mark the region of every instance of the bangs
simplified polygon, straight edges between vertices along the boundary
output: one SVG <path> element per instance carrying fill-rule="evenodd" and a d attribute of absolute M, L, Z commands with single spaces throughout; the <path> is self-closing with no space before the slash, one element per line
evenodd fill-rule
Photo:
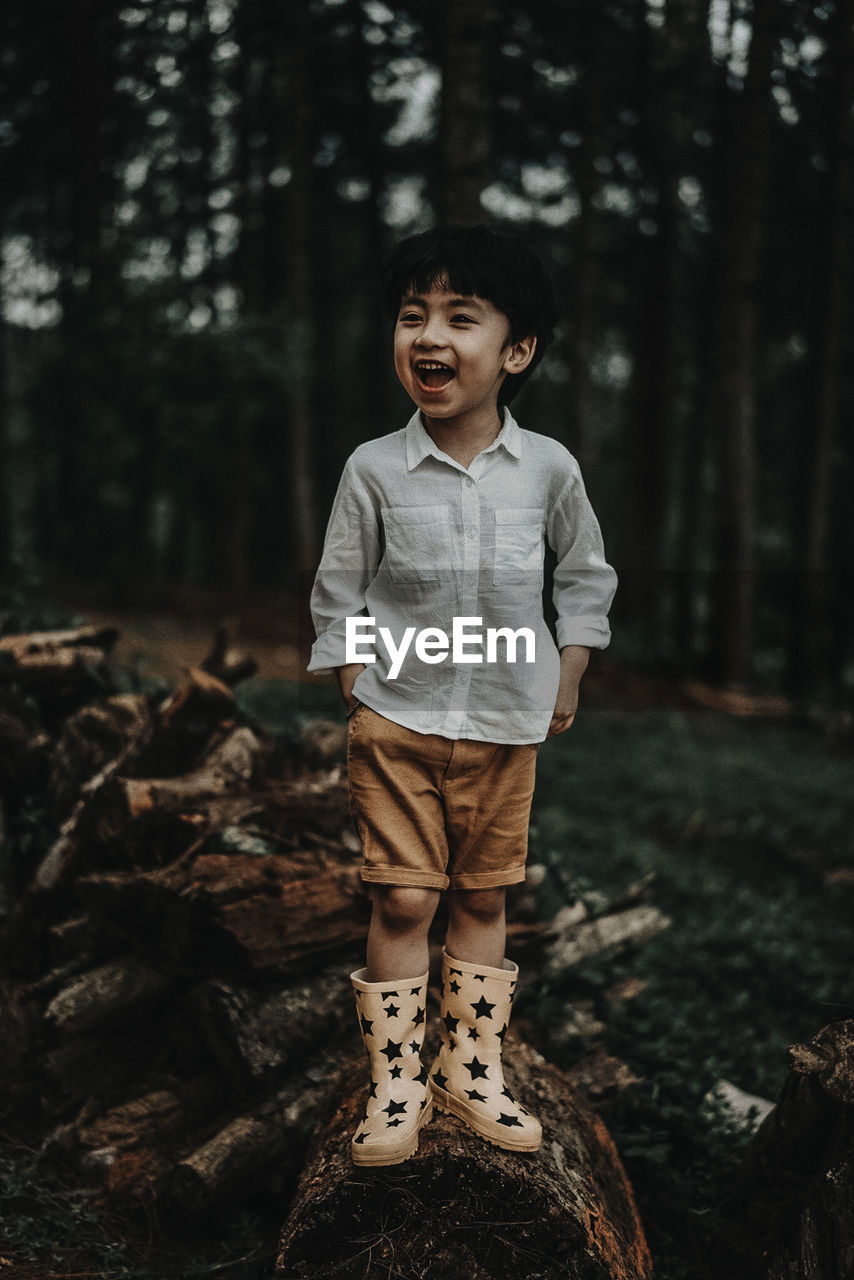
<path fill-rule="evenodd" d="M 461 296 L 476 297 L 491 303 L 508 316 L 515 339 L 528 335 L 518 328 L 519 310 L 518 289 L 515 285 L 512 257 L 501 237 L 473 237 L 467 230 L 460 236 L 436 234 L 419 237 L 405 245 L 390 264 L 385 276 L 386 301 L 390 316 L 397 316 L 402 298 L 411 293 L 423 295 L 435 287 Z"/>
<path fill-rule="evenodd" d="M 393 305 L 396 311 L 400 298 L 408 294 L 426 295 L 435 288 L 449 294 L 454 294 L 464 297 L 477 297 L 483 300 L 492 302 L 491 292 L 487 279 L 478 276 L 471 263 L 465 260 L 449 261 L 443 259 L 420 264 L 413 271 L 411 278 L 404 284 Z"/>

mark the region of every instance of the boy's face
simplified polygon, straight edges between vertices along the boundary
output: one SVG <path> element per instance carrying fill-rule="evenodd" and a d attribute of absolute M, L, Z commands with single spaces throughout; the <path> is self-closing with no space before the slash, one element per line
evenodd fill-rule
<path fill-rule="evenodd" d="M 439 281 L 426 294 L 409 293 L 402 299 L 394 334 L 395 371 L 407 393 L 426 417 L 440 419 L 449 426 L 456 421 L 495 420 L 499 390 L 507 374 L 521 372 L 534 356 L 535 337 L 511 344 L 509 318 L 491 303 L 478 297 L 465 297 L 447 289 Z"/>

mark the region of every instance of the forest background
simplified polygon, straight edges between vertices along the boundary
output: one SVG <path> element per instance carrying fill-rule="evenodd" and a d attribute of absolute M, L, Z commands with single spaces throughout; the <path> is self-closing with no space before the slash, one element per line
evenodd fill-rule
<path fill-rule="evenodd" d="M 854 65 L 851 0 L 820 4 L 794 0 L 529 0 L 463 0 L 437 5 L 376 0 L 141 0 L 123 7 L 96 0 L 56 7 L 42 2 L 4 6 L 0 103 L 2 162 L 2 370 L 0 374 L 1 580 L 98 582 L 115 603 L 156 601 L 198 586 L 299 597 L 315 560 L 342 461 L 357 443 L 401 426 L 410 411 L 394 382 L 377 268 L 390 243 L 439 219 L 492 221 L 527 233 L 554 269 L 564 312 L 558 341 L 517 407 L 524 425 L 560 438 L 579 458 L 622 584 L 615 610 L 616 653 L 629 661 L 834 704 L 850 702 L 852 679 L 851 494 L 852 332 L 851 244 Z"/>
<path fill-rule="evenodd" d="M 619 895 L 629 883 L 646 882 L 672 926 L 638 955 L 542 996 L 541 1026 L 578 996 L 631 977 L 639 994 L 607 1014 L 607 1044 L 641 1079 L 634 1101 L 611 1126 L 637 1193 L 661 1280 L 741 1274 L 717 1261 L 739 1234 L 725 1214 L 735 1144 L 699 1118 L 707 1091 L 722 1077 L 772 1099 L 785 1078 L 785 1047 L 851 1007 L 851 742 L 854 645 L 852 492 L 854 119 L 854 0 L 434 0 L 134 0 L 123 7 L 103 0 L 7 0 L 0 17 L 0 632 L 34 616 L 21 602 L 37 592 L 113 612 L 186 610 L 205 597 L 260 603 L 271 632 L 297 628 L 341 466 L 356 444 L 402 426 L 411 408 L 395 382 L 378 272 L 390 244 L 441 219 L 488 221 L 526 233 L 553 268 L 563 308 L 558 340 L 513 407 L 525 427 L 557 437 L 578 457 L 619 578 L 611 659 L 592 665 L 578 726 L 542 749 L 531 858 L 547 867 L 556 908 L 579 895 Z M 19 1163 L 0 1142 L 0 1199 L 14 1200 L 18 1251 L 39 1258 L 82 1231 L 37 1184 L 32 1221 L 21 1208 Z M 702 713 L 681 696 L 684 678 L 776 695 L 830 731 Z M 341 714 L 334 689 L 270 680 L 242 695 L 257 712 L 297 736 L 299 713 Z M 6 814 L 8 858 L 34 867 L 52 837 L 44 813 L 14 796 Z M 282 1205 L 234 1228 L 273 1254 Z M 155 1280 L 178 1273 L 143 1250 L 133 1275 Z M 102 1273 L 112 1275 L 118 1229 L 109 1226 Z M 223 1272 L 216 1241 L 210 1274 L 267 1275 L 263 1267 Z"/>

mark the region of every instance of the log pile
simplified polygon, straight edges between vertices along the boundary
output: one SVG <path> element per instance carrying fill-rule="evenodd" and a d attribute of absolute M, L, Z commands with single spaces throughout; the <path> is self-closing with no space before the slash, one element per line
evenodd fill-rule
<path fill-rule="evenodd" d="M 466 1246 L 471 1275 L 488 1276 L 497 1245 L 492 1231 L 477 1245 L 468 1220 L 489 1188 L 504 1188 L 489 1210 L 499 1215 L 501 1197 L 512 1194 L 528 1226 L 517 1238 L 516 1258 L 540 1256 L 538 1275 L 647 1276 L 649 1259 L 629 1188 L 604 1126 L 590 1106 L 615 1098 L 634 1083 L 628 1068 L 603 1053 L 592 1003 L 568 1009 L 552 1043 L 575 1051 L 575 1066 L 565 1077 L 518 1037 L 509 1052 L 511 1070 L 543 1108 L 551 1138 L 537 1167 L 467 1137 L 446 1117 L 430 1127 L 417 1163 L 353 1181 L 346 1153 L 351 1122 L 365 1086 L 347 973 L 360 963 L 370 907 L 358 874 L 360 856 L 347 811 L 343 725 L 309 725 L 298 743 L 282 741 L 238 709 L 232 684 L 253 670 L 219 638 L 210 659 L 169 694 L 114 692 L 107 655 L 114 636 L 82 631 L 0 638 L 7 679 L 0 700 L 0 828 L 19 833 L 27 806 L 40 805 L 49 839 L 23 857 L 20 837 L 1 867 L 6 904 L 0 984 L 4 1090 L 38 1098 L 44 1149 L 57 1148 L 110 1201 L 160 1217 L 200 1211 L 264 1190 L 280 1197 L 281 1216 L 298 1196 L 283 1237 L 280 1275 L 346 1275 L 347 1260 L 305 1261 L 332 1221 L 354 1223 L 391 1178 L 403 1202 L 423 1178 L 423 1195 L 454 1200 L 460 1217 L 452 1253 Z M 618 902 L 566 908 L 552 921 L 537 918 L 536 889 L 544 870 L 535 868 L 511 911 L 511 952 L 553 979 L 589 958 L 640 945 L 668 923 L 646 899 L 648 886 L 632 886 Z M 424 1249 L 433 1237 L 433 1276 L 444 1275 L 434 1248 L 443 1224 L 424 1222 Z M 522 991 L 520 1028 L 535 1038 Z M 551 1271 L 544 1256 L 562 1259 Z"/>

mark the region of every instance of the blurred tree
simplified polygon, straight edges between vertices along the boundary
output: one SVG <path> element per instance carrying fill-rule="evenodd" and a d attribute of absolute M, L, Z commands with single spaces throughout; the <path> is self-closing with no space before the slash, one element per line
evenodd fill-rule
<path fill-rule="evenodd" d="M 814 429 L 807 437 L 810 448 L 805 477 L 805 513 L 799 574 L 800 590 L 794 593 L 793 630 L 790 646 L 790 681 L 799 699 L 823 687 L 824 694 L 838 694 L 839 672 L 833 656 L 838 647 L 832 640 L 832 627 L 841 621 L 833 616 L 832 582 L 840 580 L 843 558 L 830 554 L 829 535 L 833 505 L 834 455 L 839 437 L 839 420 L 842 410 L 842 364 L 845 347 L 850 353 L 850 251 L 851 219 L 854 208 L 854 1 L 837 0 L 827 51 L 830 81 L 827 112 L 827 162 L 822 178 L 821 215 L 816 229 L 819 247 L 818 304 L 814 335 L 813 379 L 815 400 Z"/>
<path fill-rule="evenodd" d="M 442 82 L 439 136 L 441 171 L 439 198 L 439 216 L 442 221 L 475 224 L 483 220 L 481 196 L 494 174 L 492 138 L 492 104 L 496 94 L 495 55 L 500 13 L 497 0 L 442 0 L 439 10 L 441 39 L 440 52 Z"/>
<path fill-rule="evenodd" d="M 766 213 L 765 199 L 769 171 L 771 110 L 770 95 L 774 39 L 774 0 L 754 0 L 743 82 L 731 98 L 725 143 L 728 159 L 718 243 L 720 261 L 715 350 L 718 363 L 715 402 L 718 435 L 717 540 L 715 570 L 714 663 L 718 677 L 726 682 L 746 683 L 751 675 L 755 619 L 758 516 L 756 438 L 756 388 L 761 318 L 760 274 Z"/>

